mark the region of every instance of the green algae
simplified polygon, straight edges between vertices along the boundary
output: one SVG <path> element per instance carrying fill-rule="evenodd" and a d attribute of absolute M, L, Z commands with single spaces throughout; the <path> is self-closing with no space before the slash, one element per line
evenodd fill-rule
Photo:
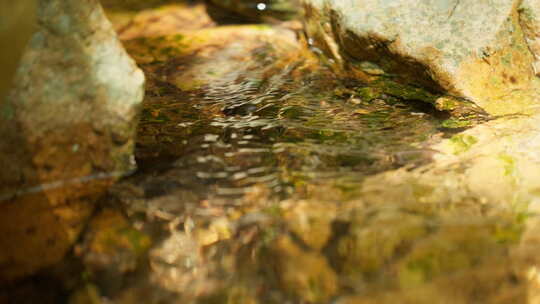
<path fill-rule="evenodd" d="M 455 119 L 451 118 L 452 119 L 448 119 L 441 122 L 441 127 L 445 128 L 454 129 L 458 129 L 470 127 L 473 125 L 473 122 L 472 122 L 468 120 Z"/>
<path fill-rule="evenodd" d="M 274 263 L 276 272 L 272 274 L 276 278 L 275 284 L 292 297 L 300 300 L 318 303 L 328 301 L 334 294 L 337 290 L 337 278 L 335 273 L 322 255 L 316 252 L 304 250 L 287 237 L 279 237 L 268 248 L 268 257 Z"/>
<path fill-rule="evenodd" d="M 428 238 L 413 249 L 400 263 L 399 277 L 400 285 L 404 288 L 410 288 L 435 280 L 439 277 L 451 276 L 455 273 L 473 272 L 489 265 L 485 263 L 490 263 L 493 259 L 498 260 L 504 259 L 509 244 L 516 244 L 520 237 L 522 229 L 522 225 L 518 223 L 504 219 L 497 221 L 478 220 L 478 222 L 443 225 L 433 237 Z"/>
<path fill-rule="evenodd" d="M 462 134 L 458 134 L 453 136 L 450 138 L 450 143 L 452 144 L 453 148 L 454 154 L 458 154 L 466 152 L 475 144 L 479 141 L 474 137 L 474 136 Z"/>
<path fill-rule="evenodd" d="M 14 107 L 6 102 L 2 104 L 2 110 L 1 112 L 4 120 L 10 120 L 14 118 L 15 114 Z"/>
<path fill-rule="evenodd" d="M 501 154 L 497 157 L 503 162 L 504 166 L 504 172 L 505 176 L 509 176 L 511 177 L 515 175 L 516 165 L 515 159 L 511 156 L 507 154 Z"/>
<path fill-rule="evenodd" d="M 395 213 L 383 213 L 376 218 L 364 220 L 360 219 L 352 219 L 352 225 L 347 236 L 342 238 L 339 242 L 337 250 L 340 258 L 343 262 L 341 269 L 345 275 L 349 276 L 359 273 L 367 280 L 380 272 L 384 265 L 390 262 L 402 247 L 410 246 L 410 243 L 423 236 L 427 233 L 427 227 L 422 218 L 414 215 L 410 215 Z"/>
<path fill-rule="evenodd" d="M 362 98 L 362 100 L 368 101 L 368 102 L 381 97 L 383 92 L 383 90 L 379 88 L 371 87 L 364 87 L 356 90 L 357 95 Z"/>
<path fill-rule="evenodd" d="M 433 106 L 436 110 L 449 113 L 452 119 L 442 123 L 442 126 L 448 128 L 458 128 L 456 125 L 459 121 L 459 128 L 468 127 L 484 120 L 488 115 L 473 103 L 467 100 L 448 95 L 434 94 L 423 88 L 399 83 L 386 76 L 382 76 L 374 80 L 370 81 L 368 86 L 357 88 L 355 93 L 365 101 L 371 101 L 381 99 L 390 101 L 394 97 L 397 101 L 414 102 L 422 102 Z"/>
<path fill-rule="evenodd" d="M 416 100 L 424 102 L 431 104 L 435 104 L 438 96 L 428 92 L 424 89 L 407 85 L 400 84 L 396 82 L 389 80 L 385 79 L 374 83 L 373 85 L 380 88 L 385 93 L 402 99 L 409 100 Z"/>

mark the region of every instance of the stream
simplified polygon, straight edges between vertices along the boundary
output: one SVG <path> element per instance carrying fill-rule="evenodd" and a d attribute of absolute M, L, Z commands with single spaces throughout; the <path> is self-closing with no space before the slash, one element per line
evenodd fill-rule
<path fill-rule="evenodd" d="M 367 177 L 394 170 L 410 170 L 429 164 L 436 151 L 429 147 L 464 130 L 443 124 L 451 116 L 424 102 L 385 93 L 370 83 L 336 71 L 295 24 L 259 25 L 211 25 L 207 19 L 191 29 L 153 36 L 150 25 L 138 38 L 133 33 L 141 24 L 123 22 L 126 13 L 112 10 L 111 18 L 129 39 L 122 42 L 148 78 L 135 149 L 138 170 L 116 183 L 102 199 L 82 238 L 61 266 L 28 282 L 37 295 L 52 289 L 51 303 L 122 303 L 506 303 L 522 298 L 525 292 L 510 267 L 510 247 L 519 239 L 522 221 L 518 216 L 467 201 L 433 206 L 417 202 L 387 201 L 373 202 L 361 187 Z M 178 4 L 179 9 L 199 14 L 200 6 Z M 175 14 L 172 5 L 162 14 Z M 418 188 L 419 193 L 433 189 Z"/>

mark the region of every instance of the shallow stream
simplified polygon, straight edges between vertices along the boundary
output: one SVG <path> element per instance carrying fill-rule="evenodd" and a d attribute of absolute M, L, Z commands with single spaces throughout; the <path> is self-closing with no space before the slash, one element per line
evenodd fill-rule
<path fill-rule="evenodd" d="M 421 202 L 381 201 L 374 204 L 363 200 L 362 183 L 367 177 L 399 168 L 409 170 L 429 163 L 436 151 L 428 147 L 463 130 L 449 128 L 444 123 L 450 116 L 426 103 L 388 94 L 369 84 L 336 72 L 333 66 L 316 55 L 318 50 L 307 43 L 298 24 L 217 26 L 201 20 L 199 28 L 172 32 L 167 35 L 151 35 L 164 30 L 148 26 L 140 37 L 133 37 L 133 29 L 144 28 L 135 21 L 124 23 L 125 15 L 110 13 L 129 38 L 123 43 L 147 76 L 147 88 L 138 131 L 136 154 L 138 170 L 112 187 L 65 264 L 44 277 L 57 283 L 57 298 L 68 299 L 69 303 L 472 303 L 482 303 L 482 292 L 493 303 L 509 303 L 524 296 L 509 266 L 509 246 L 519 239 L 522 218 L 468 202 L 425 206 Z M 186 6 L 161 8 L 163 16 L 185 13 Z M 186 7 L 199 15 L 200 5 Z"/>

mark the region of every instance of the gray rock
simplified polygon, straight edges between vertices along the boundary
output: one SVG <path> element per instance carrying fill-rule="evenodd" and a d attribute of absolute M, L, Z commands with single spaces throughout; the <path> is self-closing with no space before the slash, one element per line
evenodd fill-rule
<path fill-rule="evenodd" d="M 533 54 L 535 58 L 535 61 L 533 65 L 535 74 L 540 75 L 540 6 L 540 1 L 536 0 L 524 0 L 521 4 L 519 8 L 520 18 L 520 23 L 522 27 L 528 45 L 530 50 Z"/>
<path fill-rule="evenodd" d="M 91 211 L 93 200 L 116 178 L 132 169 L 134 165 L 132 154 L 138 109 L 143 97 L 144 76 L 124 50 L 97 0 L 82 1 L 72 0 L 40 0 L 38 6 L 39 28 L 30 41 L 15 77 L 15 85 L 8 99 L 0 104 L 0 168 L 0 228 L 1 266 L 0 279 L 17 277 L 58 261 L 77 237 Z M 27 252 L 40 252 L 37 257 Z"/>
<path fill-rule="evenodd" d="M 491 114 L 502 114 L 526 111 L 537 105 L 536 98 L 539 86 L 534 69 L 535 58 L 530 50 L 536 53 L 536 38 L 539 33 L 535 13 L 540 7 L 535 1 L 524 1 L 520 9 L 518 0 L 429 0 L 425 1 L 405 0 L 386 1 L 382 0 L 341 1 L 335 0 L 304 0 L 306 7 L 306 29 L 314 44 L 340 64 L 355 69 L 361 69 L 362 63 L 368 61 L 377 64 L 387 73 L 395 76 L 402 82 L 420 85 L 434 92 L 443 92 L 473 101 Z"/>

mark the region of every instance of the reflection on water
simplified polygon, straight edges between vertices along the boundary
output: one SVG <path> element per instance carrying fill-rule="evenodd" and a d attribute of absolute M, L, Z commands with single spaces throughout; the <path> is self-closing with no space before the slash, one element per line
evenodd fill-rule
<path fill-rule="evenodd" d="M 406 165 L 415 166 L 426 162 L 434 151 L 424 148 L 430 139 L 435 140 L 442 136 L 437 115 L 445 116 L 421 104 L 409 104 L 389 97 L 368 102 L 355 95 L 355 89 L 362 84 L 352 81 L 340 81 L 321 70 L 319 75 L 304 71 L 301 62 L 289 65 L 270 77 L 264 78 L 269 72 L 263 69 L 233 72 L 195 92 L 187 93 L 170 87 L 175 92 L 166 102 L 146 105 L 140 129 L 141 138 L 138 148 L 139 163 L 144 172 L 165 172 L 181 187 L 198 190 L 202 196 L 234 198 L 246 194 L 253 186 L 262 185 L 281 198 L 290 197 L 306 185 L 339 181 L 358 182 L 365 176 Z"/>

